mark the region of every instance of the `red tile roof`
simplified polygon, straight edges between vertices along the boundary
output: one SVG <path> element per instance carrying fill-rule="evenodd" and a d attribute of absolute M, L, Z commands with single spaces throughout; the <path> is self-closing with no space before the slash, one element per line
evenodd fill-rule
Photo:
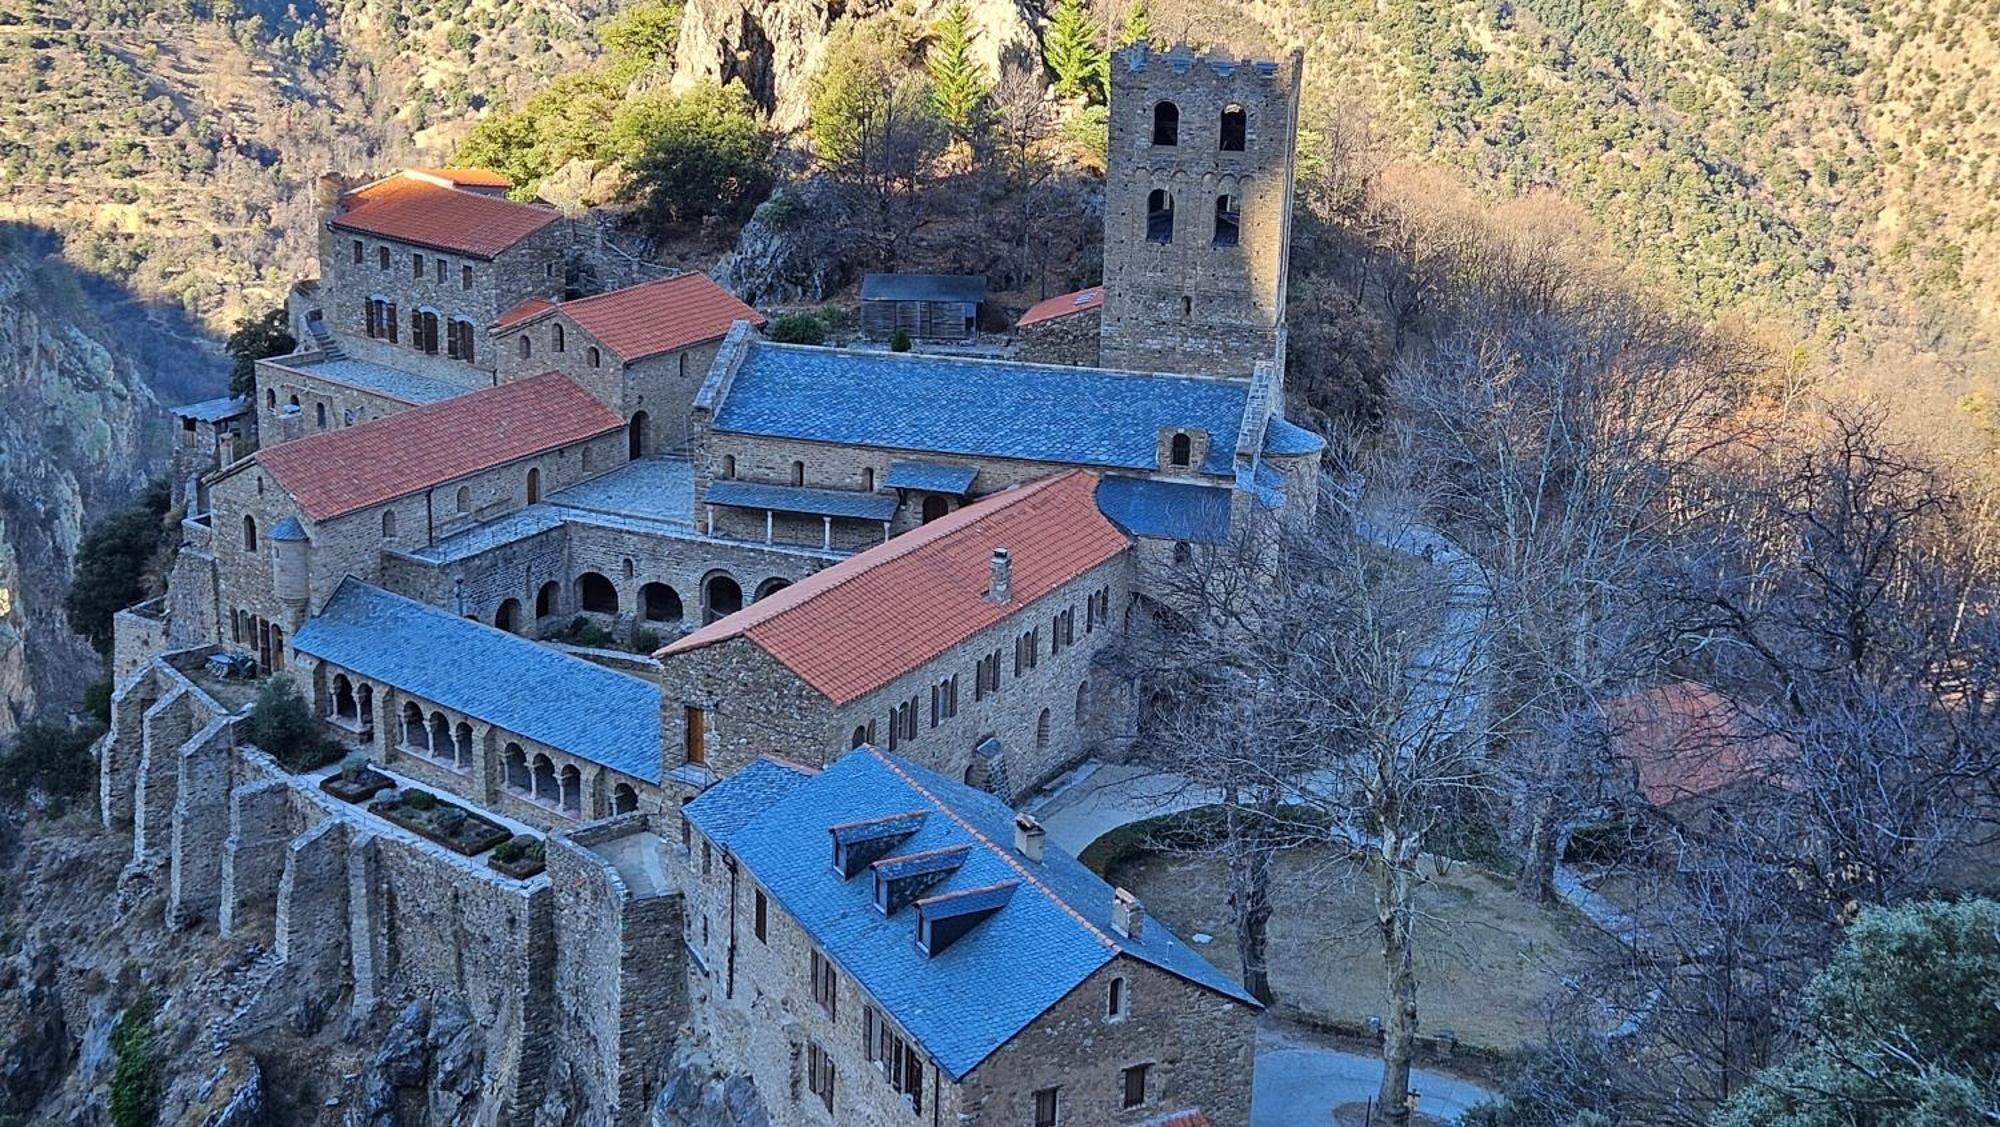
<path fill-rule="evenodd" d="M 1096 475 L 1076 471 L 998 493 L 817 573 L 677 641 L 660 651 L 665 658 L 742 636 L 763 649 L 827 698 L 843 705 L 892 682 L 1126 549 L 1131 540 L 1100 512 L 1095 501 Z M 1007 547 L 1011 560 L 1011 600 L 1004 605 L 986 601 L 993 549 Z"/>
<path fill-rule="evenodd" d="M 1020 328 L 1061 317 L 1101 309 L 1105 292 L 1101 285 L 1074 292 L 1055 296 L 1039 302 L 1029 308 L 1016 323 L 1016 327 Z"/>
<path fill-rule="evenodd" d="M 262 449 L 253 456 L 289 491 L 309 518 L 321 522 L 519 459 L 623 428 L 623 420 L 565 376 L 554 372 L 422 406 L 349 428 L 314 435 Z"/>
<path fill-rule="evenodd" d="M 1168 1114 L 1146 1122 L 1140 1127 L 1211 1127 L 1211 1121 L 1200 1109 L 1188 1109 Z"/>
<path fill-rule="evenodd" d="M 1786 757 L 1780 739 L 1755 735 L 1750 721 L 1732 701 L 1711 689 L 1682 681 L 1622 696 L 1605 707 L 1615 754 L 1632 765 L 1640 795 L 1657 809 L 1685 799 L 1710 794 L 1749 779 L 1775 779 Z"/>
<path fill-rule="evenodd" d="M 557 309 L 627 363 L 725 336 L 736 319 L 762 326 L 765 318 L 702 274 L 685 274 L 574 300 L 532 308 L 537 298 L 522 302 L 502 316 L 494 328 L 510 328 Z"/>
<path fill-rule="evenodd" d="M 487 168 L 448 167 L 413 167 L 406 170 L 410 173 L 430 177 L 463 187 L 510 189 L 513 183 L 509 177 Z"/>
<path fill-rule="evenodd" d="M 539 297 L 531 297 L 522 301 L 502 314 L 492 327 L 496 329 L 504 329 L 533 318 L 544 312 L 557 308 L 557 303 L 547 298 Z"/>
<path fill-rule="evenodd" d="M 355 189 L 342 198 L 347 210 L 330 220 L 333 227 L 480 258 L 491 258 L 560 218 L 553 209 L 510 201 L 500 197 L 441 185 L 413 176 L 400 174 Z"/>

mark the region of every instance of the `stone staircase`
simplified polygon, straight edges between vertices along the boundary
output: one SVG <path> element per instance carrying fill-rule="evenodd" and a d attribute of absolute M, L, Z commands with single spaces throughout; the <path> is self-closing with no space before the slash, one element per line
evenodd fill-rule
<path fill-rule="evenodd" d="M 337 339 L 326 326 L 322 319 L 308 319 L 307 324 L 314 346 L 327 359 L 344 359 L 345 354 Z"/>

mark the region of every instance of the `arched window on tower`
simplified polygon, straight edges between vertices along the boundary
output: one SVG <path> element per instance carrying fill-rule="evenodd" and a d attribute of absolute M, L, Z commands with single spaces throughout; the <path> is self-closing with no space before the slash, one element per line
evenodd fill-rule
<path fill-rule="evenodd" d="M 1213 246 L 1235 246 L 1239 244 L 1241 219 L 1240 200 L 1232 194 L 1223 194 L 1216 198 L 1213 237 Z"/>
<path fill-rule="evenodd" d="M 1170 442 L 1170 464 L 1177 467 L 1186 467 L 1191 465 L 1191 437 L 1185 433 L 1175 433 Z"/>
<path fill-rule="evenodd" d="M 1173 242 L 1174 204 L 1172 195 L 1164 189 L 1155 189 L 1148 195 L 1146 221 L 1146 239 L 1151 242 L 1167 244 Z"/>
<path fill-rule="evenodd" d="M 1229 104 L 1223 110 L 1220 117 L 1219 140 L 1219 150 L 1229 152 L 1244 152 L 1247 130 L 1246 113 L 1241 105 Z"/>
<path fill-rule="evenodd" d="M 257 548 L 257 528 L 254 516 L 246 515 L 243 519 L 242 525 L 243 531 L 242 541 L 244 550 L 254 552 Z"/>
<path fill-rule="evenodd" d="M 1177 146 L 1178 140 L 1179 112 L 1177 105 L 1169 101 L 1164 101 L 1156 104 L 1153 110 L 1152 144 L 1156 146 Z"/>

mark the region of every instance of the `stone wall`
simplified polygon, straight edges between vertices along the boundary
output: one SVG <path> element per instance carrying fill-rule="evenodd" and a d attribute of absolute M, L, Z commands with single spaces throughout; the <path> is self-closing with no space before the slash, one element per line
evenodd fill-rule
<path fill-rule="evenodd" d="M 169 624 L 166 597 L 160 597 L 116 612 L 114 616 L 114 643 L 110 669 L 110 675 L 114 683 L 130 676 L 153 658 L 167 649 L 169 644 Z"/>
<path fill-rule="evenodd" d="M 981 1125 L 1033 1124 L 1035 1091 L 1059 1086 L 1060 1122 L 1067 1127 L 1131 1127 L 1184 1108 L 1200 1108 L 1216 1127 L 1249 1127 L 1256 1016 L 1252 1008 L 1129 957 L 1120 957 L 1103 967 L 967 1075 L 963 1083 L 963 1123 Z M 1125 1068 L 1149 1064 L 1145 1100 L 1135 1108 L 1123 1108 Z M 1126 1014 L 1116 1021 L 1109 1017 L 1108 988 L 1113 978 L 1122 978 Z"/>
<path fill-rule="evenodd" d="M 1132 561 L 1124 553 L 967 639 L 922 666 L 857 700 L 836 706 L 757 646 L 741 637 L 661 659 L 663 762 L 668 771 L 687 762 L 687 709 L 700 709 L 709 768 L 729 775 L 762 754 L 819 766 L 864 740 L 894 750 L 938 771 L 1011 797 L 1023 794 L 1095 746 L 1123 746 L 1132 725 L 1131 690 L 1112 671 L 1099 667 L 1098 655 L 1115 643 L 1132 587 Z M 978 692 L 976 662 L 994 651 L 1001 655 L 1001 683 L 997 692 Z M 890 710 L 913 701 L 919 730 L 916 738 L 890 737 Z M 957 714 L 932 716 L 932 688 L 956 677 Z M 1015 672 L 1015 641 L 1030 630 L 1036 631 L 1037 663 Z M 1087 608 L 1089 594 L 1105 590 L 1118 617 L 1104 624 L 1091 621 Z M 1074 642 L 1057 652 L 1051 645 L 1057 613 L 1072 613 Z M 976 754 L 987 741 L 997 741 L 1004 754 L 997 763 Z"/>
<path fill-rule="evenodd" d="M 1112 80 L 1106 186 L 1101 360 L 1105 366 L 1133 370 L 1249 375 L 1256 361 L 1275 358 L 1284 311 L 1301 56 L 1296 53 L 1274 65 L 1209 58 L 1157 54 L 1140 45 L 1120 52 L 1110 69 Z M 1157 190 L 1172 200 L 1171 242 L 1149 239 L 1149 201 Z M 1243 110 L 1247 135 L 1241 152 L 1220 150 L 1220 121 L 1227 106 Z M 1241 206 L 1237 239 L 1232 246 L 1218 239 L 1217 200 L 1229 196 Z M 1178 107 L 1177 144 L 1154 144 L 1155 110 L 1164 103 Z"/>
<path fill-rule="evenodd" d="M 627 362 L 559 310 L 496 332 L 493 337 L 499 360 L 499 377 L 503 382 L 528 378 L 552 370 L 563 372 L 628 421 L 643 412 L 646 417 L 640 440 L 640 456 L 689 451 L 693 439 L 687 422 L 695 396 L 719 348 L 721 338 Z M 553 328 L 561 326 L 560 348 Z M 527 340 L 526 355 L 522 354 L 522 340 Z"/>
<path fill-rule="evenodd" d="M 1100 353 L 1101 307 L 1042 320 L 1017 330 L 1016 359 L 1026 362 L 1091 367 L 1098 366 Z"/>
<path fill-rule="evenodd" d="M 322 432 L 361 424 L 407 410 L 419 404 L 323 376 L 305 359 L 280 358 L 257 363 L 256 412 L 259 432 L 268 446 Z M 467 367 L 448 382 L 467 391 L 491 386 L 491 374 Z M 296 400 L 299 412 L 289 414 L 286 410 Z"/>

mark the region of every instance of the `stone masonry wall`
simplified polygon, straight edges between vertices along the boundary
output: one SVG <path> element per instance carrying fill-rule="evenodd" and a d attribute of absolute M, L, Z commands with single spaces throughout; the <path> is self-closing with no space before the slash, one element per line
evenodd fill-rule
<path fill-rule="evenodd" d="M 572 319 L 559 311 L 496 332 L 493 339 L 499 359 L 499 379 L 504 382 L 528 378 L 554 369 L 563 372 L 628 421 L 641 411 L 647 415 L 642 456 L 689 450 L 692 441 L 688 420 L 695 396 L 719 348 L 720 338 L 627 363 Z M 560 323 L 562 348 L 558 349 L 554 327 Z M 593 348 L 599 362 L 590 363 Z M 525 337 L 527 354 L 521 355 Z"/>
<path fill-rule="evenodd" d="M 1274 358 L 1284 311 L 1300 64 L 1296 52 L 1268 74 L 1252 63 L 1151 52 L 1142 46 L 1120 51 L 1112 64 L 1105 214 L 1102 364 L 1116 369 L 1249 375 L 1256 361 Z M 1172 205 L 1171 242 L 1149 239 L 1149 200 L 1155 190 L 1168 192 Z M 1220 124 L 1226 106 L 1244 110 L 1247 135 L 1242 152 L 1220 150 Z M 1227 195 L 1240 203 L 1239 235 L 1234 246 L 1217 239 L 1217 200 Z M 1154 109 L 1165 102 L 1178 107 L 1177 144 L 1154 144 Z"/>
<path fill-rule="evenodd" d="M 1123 956 L 1108 963 L 967 1075 L 963 1085 L 965 1124 L 999 1127 L 1033 1123 L 1035 1091 L 1059 1086 L 1060 1123 L 1067 1127 L 1131 1127 L 1184 1108 L 1200 1108 L 1216 1127 L 1248 1127 L 1255 1037 L 1255 1010 L 1135 959 Z M 1135 1108 L 1123 1108 L 1123 1069 L 1149 1064 L 1145 1101 Z M 1113 977 L 1125 979 L 1126 1017 L 1109 1019 L 1107 990 Z"/>
<path fill-rule="evenodd" d="M 1040 321 L 1018 329 L 1016 358 L 1025 362 L 1091 367 L 1098 366 L 1100 357 L 1101 309 L 1093 309 Z"/>

